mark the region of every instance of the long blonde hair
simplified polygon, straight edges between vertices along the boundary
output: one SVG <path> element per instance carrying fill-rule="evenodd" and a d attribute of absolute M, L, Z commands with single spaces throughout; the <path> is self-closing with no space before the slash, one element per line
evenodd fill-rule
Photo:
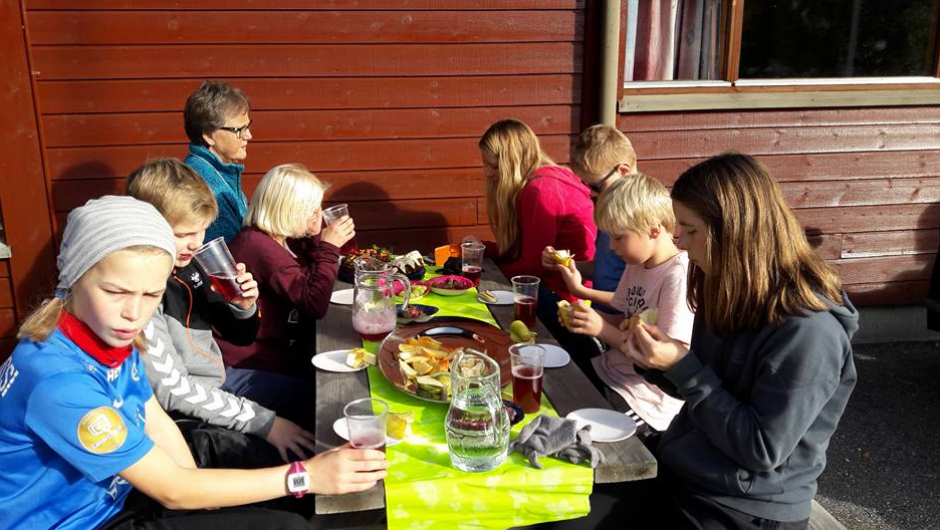
<path fill-rule="evenodd" d="M 543 151 L 536 135 L 525 123 L 511 119 L 499 121 L 490 126 L 478 142 L 482 155 L 493 157 L 498 163 L 498 175 L 496 179 L 487 179 L 487 212 L 491 226 L 496 236 L 498 249 L 501 257 L 510 261 L 518 259 L 520 252 L 520 231 L 516 205 L 517 197 L 535 171 L 540 167 L 555 164 Z"/>
<path fill-rule="evenodd" d="M 735 153 L 727 153 L 703 161 L 682 174 L 672 189 L 671 197 L 697 214 L 705 223 L 706 274 L 698 267 L 690 267 L 688 295 L 690 306 L 704 317 L 709 328 L 719 336 L 730 336 L 744 331 L 781 323 L 785 317 L 801 315 L 808 310 L 826 310 L 820 295 L 838 305 L 842 304 L 840 279 L 814 251 L 808 243 L 803 229 L 786 202 L 777 182 L 759 162 L 751 156 Z"/>
<path fill-rule="evenodd" d="M 254 226 L 272 237 L 299 238 L 304 236 L 307 228 L 306 222 L 315 209 L 321 205 L 324 193 L 328 186 L 323 183 L 302 164 L 283 164 L 273 168 L 262 178 L 253 195 L 243 222 L 243 226 Z"/>
<path fill-rule="evenodd" d="M 62 295 L 44 301 L 42 305 L 29 314 L 22 323 L 16 335 L 17 339 L 28 339 L 34 342 L 46 341 L 58 325 L 63 310 L 69 310 L 73 302 L 71 289 L 63 291 Z M 129 251 L 145 256 L 158 256 L 170 257 L 164 249 L 147 245 L 140 245 L 123 248 L 118 251 Z M 140 332 L 132 343 L 142 353 L 146 351 L 146 340 Z M 99 265 L 97 263 L 83 274 L 82 278 Z M 80 277 L 75 283 L 83 281 Z"/>

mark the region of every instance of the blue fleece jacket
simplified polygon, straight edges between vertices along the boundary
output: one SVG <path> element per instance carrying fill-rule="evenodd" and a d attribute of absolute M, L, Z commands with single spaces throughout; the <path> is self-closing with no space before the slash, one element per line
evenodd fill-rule
<path fill-rule="evenodd" d="M 205 147 L 190 143 L 189 154 L 184 162 L 206 180 L 214 195 L 218 205 L 218 216 L 208 229 L 205 236 L 205 241 L 210 241 L 218 237 L 224 237 L 226 242 L 230 241 L 242 228 L 242 222 L 247 212 L 247 199 L 242 190 L 241 184 L 244 165 L 238 164 L 227 164 L 221 161 L 218 157 Z"/>
<path fill-rule="evenodd" d="M 817 487 L 817 478 L 825 468 L 827 448 L 857 380 L 850 339 L 858 327 L 858 313 L 843 293 L 843 305 L 829 304 L 828 311 L 809 312 L 804 316 L 787 318 L 778 326 L 769 326 L 722 339 L 709 332 L 699 311 L 693 330 L 690 353 L 664 373 L 686 403 L 660 439 L 657 449 L 659 462 L 679 477 L 690 492 L 742 512 L 775 521 L 794 522 L 808 518 Z"/>

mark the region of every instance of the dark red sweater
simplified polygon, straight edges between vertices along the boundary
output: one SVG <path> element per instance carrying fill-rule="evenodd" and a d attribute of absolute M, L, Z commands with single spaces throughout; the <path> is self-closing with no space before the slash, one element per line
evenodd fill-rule
<path fill-rule="evenodd" d="M 547 271 L 541 264 L 541 254 L 544 247 L 551 246 L 560 250 L 570 250 L 578 261 L 591 261 L 594 256 L 594 245 L 597 231 L 593 219 L 593 205 L 588 188 L 568 169 L 556 166 L 545 166 L 535 171 L 518 196 L 516 204 L 521 236 L 521 257 L 513 262 L 498 260 L 500 269 L 508 279 L 516 275 L 531 275 L 540 277 L 546 286 L 563 298 L 573 300 L 559 274 L 553 271 Z"/>
<path fill-rule="evenodd" d="M 259 285 L 260 296 L 257 302 L 261 318 L 261 325 L 255 342 L 248 346 L 238 346 L 217 338 L 226 366 L 273 371 L 296 375 L 297 370 L 306 370 L 313 350 L 315 333 L 315 320 L 323 317 L 328 309 L 333 286 L 338 273 L 339 248 L 316 237 L 287 242 L 296 258 L 269 236 L 256 228 L 248 227 L 243 229 L 228 245 L 236 261 L 244 263 Z"/>

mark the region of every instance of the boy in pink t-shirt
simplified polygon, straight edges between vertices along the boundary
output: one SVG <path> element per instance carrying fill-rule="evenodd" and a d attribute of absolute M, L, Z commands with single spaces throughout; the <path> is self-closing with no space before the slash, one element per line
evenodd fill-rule
<path fill-rule="evenodd" d="M 624 313 L 620 315 L 600 314 L 581 302 L 574 305 L 569 320 L 569 327 L 573 332 L 597 337 L 612 347 L 592 361 L 598 379 L 616 393 L 606 392 L 615 406 L 620 399 L 654 430 L 665 430 L 684 402 L 668 395 L 637 373 L 633 364 L 620 349 L 622 342 L 621 325 L 633 315 L 649 308 L 657 308 L 659 313 L 656 325 L 671 337 L 686 343 L 690 341 L 694 316 L 685 298 L 689 263 L 687 254 L 676 247 L 672 238 L 675 220 L 668 191 L 660 182 L 641 174 L 633 174 L 617 180 L 600 196 L 595 212 L 596 225 L 611 236 L 611 249 L 628 264 L 614 293 L 598 291 L 582 285 L 580 275 L 574 267 L 557 266 L 568 288 L 577 297 L 611 305 Z"/>

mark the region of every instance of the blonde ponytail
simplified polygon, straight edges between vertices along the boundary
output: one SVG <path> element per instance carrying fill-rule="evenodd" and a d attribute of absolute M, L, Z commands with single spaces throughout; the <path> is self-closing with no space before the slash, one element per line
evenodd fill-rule
<path fill-rule="evenodd" d="M 27 316 L 20 326 L 17 335 L 17 339 L 28 339 L 34 342 L 41 342 L 46 340 L 50 336 L 57 326 L 62 313 L 65 308 L 65 299 L 57 297 L 44 301 L 42 305 Z"/>

